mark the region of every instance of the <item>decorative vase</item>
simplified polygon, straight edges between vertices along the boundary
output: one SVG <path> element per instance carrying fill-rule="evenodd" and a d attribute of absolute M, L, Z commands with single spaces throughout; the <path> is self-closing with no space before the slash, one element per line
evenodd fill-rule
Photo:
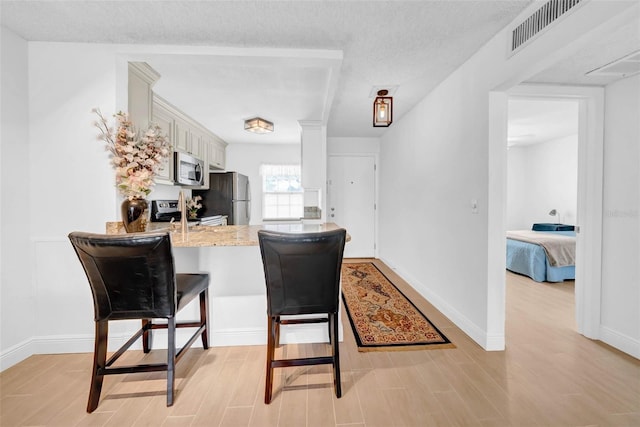
<path fill-rule="evenodd" d="M 146 231 L 148 220 L 149 222 L 149 214 L 148 203 L 146 199 L 136 199 L 130 200 L 127 198 L 122 202 L 121 209 L 123 224 L 127 233 L 138 232 L 142 232 Z"/>
<path fill-rule="evenodd" d="M 197 219 L 197 211 L 189 211 L 188 217 L 190 218 L 188 219 Z"/>

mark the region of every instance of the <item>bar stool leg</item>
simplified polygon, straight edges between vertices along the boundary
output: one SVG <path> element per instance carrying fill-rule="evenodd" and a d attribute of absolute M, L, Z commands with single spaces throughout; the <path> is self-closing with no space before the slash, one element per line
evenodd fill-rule
<path fill-rule="evenodd" d="M 200 318 L 201 326 L 204 324 L 205 328 L 202 332 L 201 337 L 204 350 L 209 348 L 208 337 L 209 333 L 208 318 L 208 309 L 209 311 L 208 302 L 208 288 L 199 294 L 200 302 Z"/>
<path fill-rule="evenodd" d="M 341 390 L 341 378 L 340 374 L 339 351 L 338 326 L 337 317 L 337 313 L 329 313 L 329 319 L 332 329 L 332 335 L 333 363 L 334 379 L 335 391 L 337 398 L 340 398 L 342 393 Z"/>
<path fill-rule="evenodd" d="M 101 392 L 104 376 L 103 371 L 106 366 L 106 361 L 108 338 L 108 321 L 95 321 L 95 328 L 94 355 L 89 397 L 87 407 L 87 412 L 91 413 L 97 408 Z"/>
<path fill-rule="evenodd" d="M 149 353 L 152 347 L 152 319 L 142 319 L 142 327 L 144 331 L 142 336 L 143 350 L 144 353 Z"/>
<path fill-rule="evenodd" d="M 273 317 L 269 316 L 268 319 L 268 332 L 267 355 L 266 371 L 265 392 L 265 404 L 269 404 L 271 400 L 272 396 L 273 368 L 273 360 L 275 356 L 275 350 L 276 330 L 278 324 Z"/>
<path fill-rule="evenodd" d="M 174 316 L 167 319 L 168 338 L 167 361 L 167 406 L 172 406 L 174 398 L 175 378 L 175 371 L 176 349 L 175 339 L 176 325 L 176 320 Z"/>

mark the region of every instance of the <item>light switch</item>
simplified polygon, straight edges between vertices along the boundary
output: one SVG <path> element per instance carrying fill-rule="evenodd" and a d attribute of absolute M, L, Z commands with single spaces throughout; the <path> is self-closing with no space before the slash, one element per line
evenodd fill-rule
<path fill-rule="evenodd" d="M 471 213 L 474 214 L 478 214 L 478 200 L 476 199 L 471 199 L 470 203 L 471 205 Z"/>

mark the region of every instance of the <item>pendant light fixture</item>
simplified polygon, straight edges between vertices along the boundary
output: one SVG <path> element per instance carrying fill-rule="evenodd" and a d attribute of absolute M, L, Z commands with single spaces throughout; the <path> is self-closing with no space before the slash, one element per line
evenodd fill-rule
<path fill-rule="evenodd" d="M 259 117 L 255 117 L 250 119 L 245 120 L 244 125 L 244 129 L 247 131 L 259 134 L 263 134 L 273 132 L 274 128 L 274 124 L 267 120 L 263 119 Z"/>
<path fill-rule="evenodd" d="M 373 106 L 373 127 L 388 127 L 392 122 L 392 118 L 393 98 L 390 96 L 386 96 L 389 90 L 383 89 L 378 91 Z"/>

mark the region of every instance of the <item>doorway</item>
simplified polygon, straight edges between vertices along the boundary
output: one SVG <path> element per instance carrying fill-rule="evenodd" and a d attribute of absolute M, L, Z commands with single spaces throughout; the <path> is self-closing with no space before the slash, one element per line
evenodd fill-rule
<path fill-rule="evenodd" d="M 575 238 L 572 244 L 569 239 L 576 232 L 569 228 L 575 226 L 577 218 L 578 135 L 579 131 L 579 101 L 575 99 L 510 96 L 508 102 L 507 170 L 506 179 L 506 230 L 519 234 L 544 227 L 548 231 L 542 231 L 540 235 L 559 240 L 575 248 Z M 540 295 L 545 295 L 551 308 L 560 299 L 571 304 L 571 312 L 575 309 L 574 281 L 575 277 L 575 262 L 568 263 L 575 253 L 568 247 L 562 251 L 568 257 L 564 265 L 555 267 L 548 265 L 547 257 L 539 246 L 507 239 L 507 284 L 525 286 Z M 562 231 L 551 230 L 552 224 L 561 224 Z M 513 320 L 507 317 L 506 320 L 511 327 Z M 507 311 L 514 308 L 509 306 Z"/>
<path fill-rule="evenodd" d="M 327 219 L 346 229 L 352 239 L 345 245 L 344 258 L 368 258 L 375 257 L 376 242 L 375 223 L 376 206 L 375 187 L 376 159 L 374 155 L 331 155 L 328 159 L 328 187 L 328 198 L 327 202 L 328 212 Z"/>
<path fill-rule="evenodd" d="M 488 329 L 492 332 L 504 331 L 505 252 L 506 210 L 507 138 L 508 96 L 520 96 L 538 98 L 575 99 L 579 105 L 578 155 L 578 184 L 576 226 L 576 285 L 576 323 L 578 332 L 589 338 L 599 338 L 601 271 L 603 146 L 604 102 L 604 89 L 598 87 L 519 85 L 506 92 L 490 92 L 490 168 L 494 173 L 490 176 L 489 191 L 489 295 L 493 295 L 489 302 L 490 313 Z M 492 349 L 504 348 L 504 342 L 496 342 Z"/>

